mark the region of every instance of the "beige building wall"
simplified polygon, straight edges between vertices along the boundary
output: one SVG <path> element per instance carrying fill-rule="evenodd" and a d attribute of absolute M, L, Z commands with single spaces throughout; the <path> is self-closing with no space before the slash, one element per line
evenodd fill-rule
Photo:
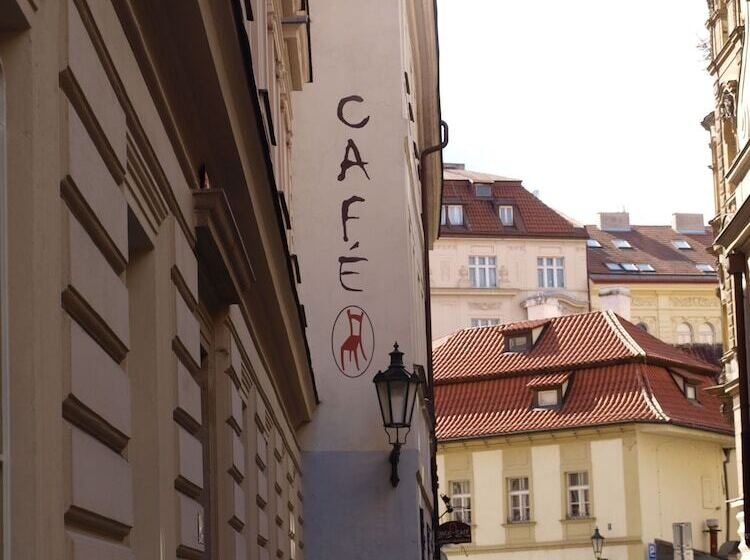
<path fill-rule="evenodd" d="M 442 549 L 450 558 L 517 559 L 541 558 L 590 560 L 592 554 L 590 537 L 596 526 L 605 538 L 604 557 L 614 560 L 643 560 L 647 544 L 657 538 L 672 542 L 672 522 L 692 522 L 694 548 L 709 550 L 708 534 L 704 533 L 706 519 L 718 519 L 721 529 L 720 542 L 727 539 L 726 527 L 727 511 L 724 449 L 733 446 L 732 437 L 667 426 L 629 425 L 539 434 L 440 443 L 438 467 L 441 494 L 451 495 L 451 482 L 465 480 L 470 483 L 472 544 L 447 546 Z M 571 472 L 588 472 L 591 518 L 569 519 L 566 474 Z M 529 477 L 531 516 L 530 522 L 514 523 L 508 522 L 508 482 L 510 477 Z M 737 528 L 733 520 L 730 533 Z M 728 473 L 735 467 L 727 464 Z"/>
<path fill-rule="evenodd" d="M 635 324 L 645 324 L 649 333 L 666 342 L 673 344 L 679 343 L 678 328 L 685 329 L 679 325 L 687 325 L 693 342 L 697 343 L 708 342 L 702 335 L 711 332 L 715 345 L 723 342 L 722 313 L 720 302 L 717 296 L 717 285 L 709 283 L 704 284 L 649 283 L 643 282 L 633 283 L 604 284 L 591 282 L 591 305 L 593 310 L 602 310 L 600 291 L 616 287 L 626 287 L 630 294 L 629 301 L 630 317 L 624 317 Z"/>
<path fill-rule="evenodd" d="M 291 2 L 268 2 L 271 18 L 258 28 L 243 10 L 243 3 L 88 1 L 31 2 L 10 0 L 0 6 L 0 47 L 8 121 L 1 129 L 8 156 L 2 179 L 1 292 L 4 379 L 3 558 L 46 559 L 303 558 L 302 461 L 295 430 L 313 416 L 315 396 L 284 230 L 273 183 L 275 169 L 282 191 L 291 188 L 282 170 L 283 155 L 265 150 L 255 90 L 247 89 L 253 67 L 241 56 L 250 34 L 277 50 L 267 50 L 270 81 L 278 74 L 298 88 L 287 49 L 295 45 L 281 36 L 280 19 Z M 270 108 L 278 108 L 285 85 L 271 82 Z M 278 137 L 287 147 L 285 130 L 278 128 Z"/>
<path fill-rule="evenodd" d="M 535 318 L 563 315 L 588 311 L 588 289 L 585 240 L 531 239 L 497 239 L 445 237 L 438 240 L 430 254 L 432 325 L 433 339 L 439 339 L 463 328 L 471 327 L 471 319 L 492 319 L 505 323 Z M 469 278 L 469 256 L 495 256 L 497 265 L 497 288 L 471 288 Z M 539 288 L 537 277 L 537 257 L 563 257 L 565 265 L 565 288 Z"/>

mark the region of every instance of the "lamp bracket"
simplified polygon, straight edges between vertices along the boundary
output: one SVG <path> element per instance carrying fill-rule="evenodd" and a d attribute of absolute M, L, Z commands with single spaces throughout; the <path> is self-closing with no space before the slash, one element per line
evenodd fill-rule
<path fill-rule="evenodd" d="M 397 487 L 400 480 L 398 474 L 398 465 L 400 457 L 400 450 L 402 444 L 398 443 L 393 443 L 393 448 L 391 452 L 389 457 L 389 461 L 391 464 L 391 475 L 390 480 L 393 487 Z"/>

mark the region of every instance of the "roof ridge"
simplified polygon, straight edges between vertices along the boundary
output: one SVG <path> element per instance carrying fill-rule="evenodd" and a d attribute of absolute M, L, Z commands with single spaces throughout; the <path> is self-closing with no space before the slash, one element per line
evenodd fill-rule
<path fill-rule="evenodd" d="M 605 310 L 603 314 L 606 322 L 613 328 L 615 333 L 621 341 L 634 355 L 634 357 L 641 357 L 646 358 L 646 352 L 632 337 L 625 329 L 623 325 L 620 323 L 619 318 L 612 310 Z"/>
<path fill-rule="evenodd" d="M 642 394 L 646 403 L 655 415 L 666 422 L 671 422 L 671 418 L 665 413 L 658 400 L 654 394 L 649 381 L 644 375 L 641 364 L 636 364 L 638 375 L 642 389 Z"/>

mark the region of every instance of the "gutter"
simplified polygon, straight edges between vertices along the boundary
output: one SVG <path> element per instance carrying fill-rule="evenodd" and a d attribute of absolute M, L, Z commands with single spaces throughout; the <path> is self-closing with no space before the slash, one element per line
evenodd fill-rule
<path fill-rule="evenodd" d="M 279 199 L 272 162 L 270 156 L 270 150 L 265 132 L 263 115 L 258 98 L 258 89 L 255 81 L 249 39 L 242 18 L 242 7 L 239 0 L 232 0 L 232 12 L 238 39 L 239 47 L 244 64 L 244 68 L 248 89 L 256 119 L 257 129 L 263 149 L 264 162 L 279 229 L 279 234 L 282 241 L 288 272 L 290 287 L 293 294 L 298 313 L 298 318 L 303 338 L 306 355 L 314 396 L 316 404 L 320 404 L 311 358 L 309 343 L 306 332 L 306 321 L 295 282 L 296 277 L 293 268 L 292 260 L 285 229 L 283 212 Z"/>
<path fill-rule="evenodd" d="M 733 279 L 733 285 L 736 337 L 736 352 L 738 368 L 740 411 L 740 430 L 743 495 L 750 489 L 750 404 L 748 398 L 748 371 L 746 349 L 745 306 L 743 282 L 747 276 L 747 262 L 744 254 L 734 250 L 728 257 L 728 271 Z M 750 546 L 750 500 L 743 499 L 744 525 L 744 536 L 745 544 Z"/>

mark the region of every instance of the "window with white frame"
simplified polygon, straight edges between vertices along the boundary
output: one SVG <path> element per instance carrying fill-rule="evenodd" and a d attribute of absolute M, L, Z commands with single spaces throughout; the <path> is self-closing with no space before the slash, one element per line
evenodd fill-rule
<path fill-rule="evenodd" d="M 453 520 L 469 524 L 471 523 L 471 486 L 468 480 L 450 481 L 451 497 L 451 505 L 453 508 Z"/>
<path fill-rule="evenodd" d="M 706 273 L 711 273 L 715 272 L 715 268 L 712 265 L 708 264 L 696 264 L 696 268 L 701 272 Z"/>
<path fill-rule="evenodd" d="M 487 288 L 496 287 L 496 257 L 482 256 L 469 256 L 469 278 L 471 286 L 477 288 Z"/>
<path fill-rule="evenodd" d="M 614 239 L 613 242 L 614 246 L 619 249 L 631 249 L 633 248 L 629 241 L 628 241 L 624 239 Z"/>
<path fill-rule="evenodd" d="M 565 286 L 564 277 L 564 257 L 539 257 L 537 260 L 538 287 L 543 288 L 561 288 Z"/>
<path fill-rule="evenodd" d="M 514 215 L 513 206 L 507 205 L 502 205 L 498 207 L 499 218 L 503 226 L 514 226 Z"/>
<path fill-rule="evenodd" d="M 673 246 L 678 249 L 683 250 L 688 250 L 692 249 L 692 247 L 688 241 L 682 239 L 678 239 L 672 241 Z"/>
<path fill-rule="evenodd" d="M 495 318 L 471 318 L 471 327 L 481 327 L 494 326 L 499 324 L 499 319 Z"/>
<path fill-rule="evenodd" d="M 441 212 L 441 225 L 452 225 L 454 226 L 463 225 L 463 209 L 462 205 L 457 205 L 450 204 L 446 205 L 442 205 Z"/>
<path fill-rule="evenodd" d="M 571 518 L 587 518 L 591 516 L 589 492 L 589 482 L 588 471 L 567 473 L 568 499 L 568 516 Z"/>
<path fill-rule="evenodd" d="M 598 240 L 594 239 L 587 239 L 586 243 L 587 247 L 592 248 L 601 248 L 602 246 L 600 242 Z"/>
<path fill-rule="evenodd" d="M 508 478 L 508 521 L 512 523 L 526 522 L 530 520 L 530 501 L 529 482 L 528 477 Z"/>
<path fill-rule="evenodd" d="M 689 324 L 685 323 L 679 323 L 676 328 L 676 342 L 679 344 L 691 344 L 693 341 L 693 336 L 692 329 Z"/>

